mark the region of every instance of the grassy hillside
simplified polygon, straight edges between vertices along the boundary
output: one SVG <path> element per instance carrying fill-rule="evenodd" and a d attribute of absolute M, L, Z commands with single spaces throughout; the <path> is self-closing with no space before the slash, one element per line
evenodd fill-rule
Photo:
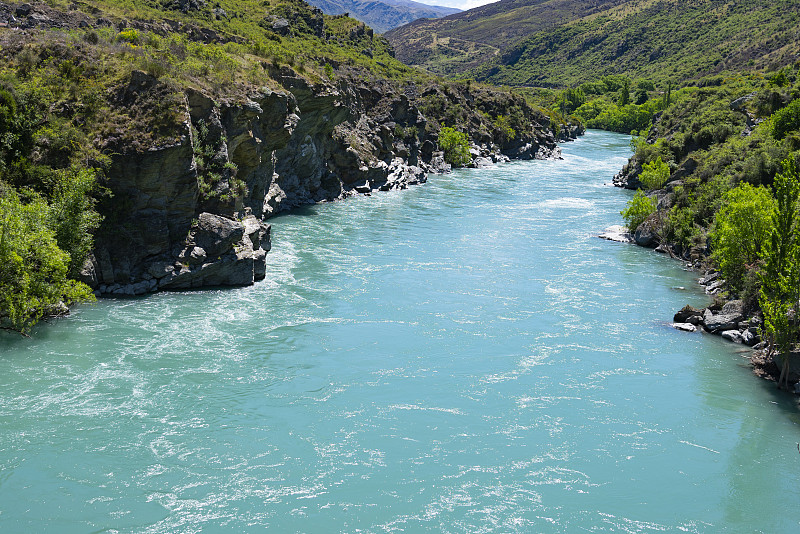
<path fill-rule="evenodd" d="M 702 0 L 697 2 L 639 1 L 561 26 L 537 33 L 509 48 L 493 61 L 485 64 L 475 71 L 476 78 L 496 83 L 518 85 L 572 85 L 586 81 L 588 77 L 623 73 L 629 76 L 682 80 L 715 73 L 745 70 L 771 70 L 796 61 L 800 56 L 800 38 L 797 29 L 800 24 L 800 2 L 793 0 L 772 1 L 758 0 Z"/>
<path fill-rule="evenodd" d="M 574 0 L 501 0 L 465 12 L 434 20 L 419 20 L 387 32 L 385 36 L 395 48 L 398 58 L 407 64 L 419 66 L 431 72 L 443 75 L 457 75 L 491 60 L 518 41 L 540 31 L 565 24 L 577 19 L 604 11 L 622 3 L 626 0 L 600 0 L 589 2 Z"/>
<path fill-rule="evenodd" d="M 397 50 L 399 58 L 437 73 L 456 74 L 472 69 L 464 75 L 498 84 L 533 86 L 573 86 L 610 74 L 681 80 L 727 71 L 750 70 L 769 70 L 791 63 L 800 57 L 800 3 L 796 0 L 699 0 L 692 2 L 665 0 L 624 0 L 619 2 L 515 1 L 500 2 L 435 21 L 422 21 L 388 32 L 387 37 Z"/>

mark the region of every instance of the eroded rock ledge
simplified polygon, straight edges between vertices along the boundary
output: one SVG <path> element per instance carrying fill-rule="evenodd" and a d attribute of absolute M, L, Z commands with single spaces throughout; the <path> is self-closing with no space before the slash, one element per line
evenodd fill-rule
<path fill-rule="evenodd" d="M 105 151 L 113 156 L 106 186 L 112 194 L 98 206 L 105 220 L 96 238 L 95 250 L 84 269 L 82 279 L 101 295 L 137 295 L 155 291 L 251 284 L 264 277 L 266 251 L 270 249 L 269 228 L 263 221 L 280 212 L 302 205 L 406 187 L 425 182 L 428 174 L 450 171 L 438 146 L 439 120 L 429 119 L 419 110 L 424 103 L 446 102 L 459 108 L 471 142 L 475 165 L 518 159 L 558 157 L 560 153 L 546 116 L 522 104 L 512 96 L 480 88 L 396 85 L 387 81 L 361 81 L 355 76 L 337 76 L 337 83 L 311 82 L 286 66 L 269 73 L 281 87 L 264 87 L 232 102 L 219 101 L 203 91 L 187 87 L 177 92 L 158 79 L 136 70 L 115 93 L 116 103 L 137 125 L 103 141 Z M 510 139 L 498 135 L 492 128 L 491 117 L 512 111 L 523 111 L 524 128 Z M 152 124 L 165 116 L 154 112 L 165 99 L 170 99 L 178 109 L 173 125 Z M 159 146 L 143 144 L 135 132 L 145 128 L 159 128 Z M 562 130 L 563 138 L 571 138 L 583 132 L 579 129 Z"/>

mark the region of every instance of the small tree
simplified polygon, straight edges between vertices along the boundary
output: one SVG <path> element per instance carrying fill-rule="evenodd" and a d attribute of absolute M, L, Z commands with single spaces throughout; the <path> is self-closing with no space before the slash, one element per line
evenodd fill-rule
<path fill-rule="evenodd" d="M 650 215 L 656 211 L 656 205 L 654 200 L 649 198 L 640 188 L 628 203 L 626 208 L 620 212 L 630 232 L 634 232 Z"/>
<path fill-rule="evenodd" d="M 793 160 L 786 160 L 783 164 L 784 170 L 775 177 L 775 193 L 776 207 L 772 216 L 772 227 L 769 240 L 765 243 L 763 254 L 764 266 L 760 274 L 761 287 L 759 302 L 764 318 L 764 336 L 769 342 L 771 349 L 783 355 L 783 360 L 778 385 L 788 386 L 788 377 L 792 350 L 800 338 L 800 326 L 797 321 L 800 310 L 800 213 L 800 174 Z"/>
<path fill-rule="evenodd" d="M 716 261 L 729 284 L 735 289 L 741 289 L 747 271 L 753 267 L 761 256 L 763 244 L 769 239 L 772 227 L 772 220 L 775 209 L 775 202 L 770 192 L 762 186 L 754 187 L 746 182 L 724 194 L 722 208 L 717 212 L 710 235 L 713 247 L 712 258 Z"/>
<path fill-rule="evenodd" d="M 619 91 L 619 95 L 618 106 L 627 106 L 630 102 L 630 80 L 624 79 L 622 83 L 622 86 Z"/>
<path fill-rule="evenodd" d="M 498 115 L 494 121 L 495 128 L 499 131 L 501 144 L 504 144 L 516 138 L 516 132 L 512 126 L 511 127 L 511 122 L 507 116 L 503 115 Z"/>
<path fill-rule="evenodd" d="M 48 227 L 49 208 L 43 200 L 37 198 L 24 205 L 14 191 L 0 190 L 0 327 L 25 333 L 44 315 L 60 302 L 67 304 L 80 301 L 93 300 L 94 296 L 86 285 L 68 278 L 69 255 L 57 246 L 53 230 Z"/>
<path fill-rule="evenodd" d="M 660 189 L 666 182 L 670 175 L 669 167 L 667 163 L 663 162 L 660 155 L 656 160 L 650 163 L 645 163 L 639 177 L 639 179 L 648 190 Z"/>
<path fill-rule="evenodd" d="M 439 138 L 439 146 L 444 152 L 444 157 L 446 162 L 456 167 L 462 167 L 470 163 L 471 159 L 467 135 L 450 127 L 444 127 L 440 129 Z"/>

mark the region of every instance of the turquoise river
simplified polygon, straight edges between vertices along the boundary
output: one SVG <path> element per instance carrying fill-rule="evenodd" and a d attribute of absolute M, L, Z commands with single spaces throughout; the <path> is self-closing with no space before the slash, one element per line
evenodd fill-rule
<path fill-rule="evenodd" d="M 522 162 L 431 177 L 425 186 L 305 208 L 273 219 L 273 250 L 268 256 L 267 280 L 246 288 L 151 295 L 145 298 L 105 300 L 35 329 L 31 340 L 7 333 L 0 335 L 0 533 L 448 532 L 800 532 L 800 417 L 795 400 L 752 375 L 742 348 L 708 335 L 679 332 L 668 326 L 673 313 L 685 304 L 706 305 L 708 300 L 681 263 L 648 250 L 596 238 L 605 227 L 620 223 L 619 212 L 632 193 L 608 185 L 629 154 L 628 137 L 591 131 L 577 141 L 563 145 L 563 160 Z"/>

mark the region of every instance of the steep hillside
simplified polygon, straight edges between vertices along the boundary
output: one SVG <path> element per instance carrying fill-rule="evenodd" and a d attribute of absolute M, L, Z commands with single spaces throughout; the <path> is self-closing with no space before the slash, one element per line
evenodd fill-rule
<path fill-rule="evenodd" d="M 459 74 L 468 69 L 474 68 L 490 60 L 519 40 L 544 29 L 555 27 L 586 16 L 602 12 L 614 6 L 622 4 L 626 0 L 500 0 L 500 1 L 475 8 L 458 14 L 435 20 L 419 20 L 388 32 L 384 35 L 394 47 L 398 58 L 406 64 L 418 66 L 435 73 L 444 75 Z"/>
<path fill-rule="evenodd" d="M 601 75 L 624 73 L 632 77 L 683 80 L 710 74 L 745 70 L 772 70 L 800 59 L 800 35 L 797 31 L 800 20 L 800 3 L 796 0 L 701 0 L 692 3 L 660 1 L 631 2 L 625 6 L 608 11 L 601 16 L 585 18 L 557 28 L 552 28 L 535 34 L 506 50 L 495 59 L 476 70 L 476 78 L 504 84 L 523 85 L 573 85 Z"/>
<path fill-rule="evenodd" d="M 388 32 L 387 37 L 398 52 L 398 57 L 410 64 L 422 66 L 434 72 L 455 74 L 466 67 L 474 67 L 469 76 L 499 84 L 543 86 L 575 85 L 611 74 L 679 80 L 725 71 L 771 69 L 792 63 L 800 56 L 800 36 L 796 30 L 800 21 L 800 2 L 796 0 L 699 0 L 691 3 L 666 0 L 626 0 L 615 3 L 573 2 L 527 2 L 525 8 L 511 2 L 499 2 L 490 10 L 472 10 L 437 21 L 422 21 Z M 534 23 L 507 23 L 511 18 L 518 19 L 520 12 L 541 13 Z"/>
<path fill-rule="evenodd" d="M 310 4 L 320 8 L 325 14 L 332 15 L 348 14 L 352 17 L 365 23 L 378 32 L 382 33 L 421 18 L 429 18 L 434 19 L 460 12 L 461 10 L 447 7 L 428 5 L 408 0 L 310 0 Z"/>

